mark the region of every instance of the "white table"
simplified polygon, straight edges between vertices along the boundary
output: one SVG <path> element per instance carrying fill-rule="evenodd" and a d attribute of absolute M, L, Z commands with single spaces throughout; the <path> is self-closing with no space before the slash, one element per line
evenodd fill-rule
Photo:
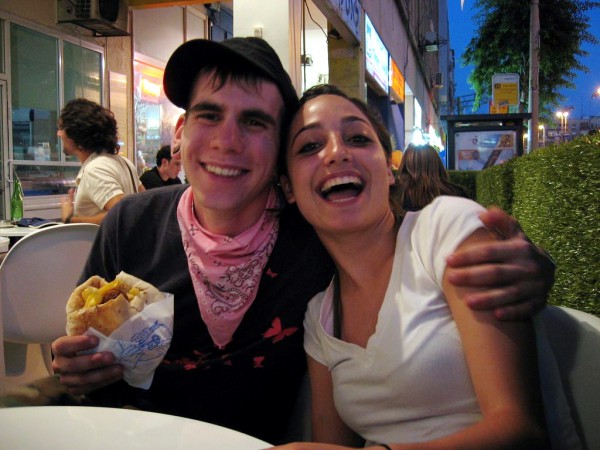
<path fill-rule="evenodd" d="M 180 417 L 134 410 L 92 407 L 60 406 L 44 406 L 40 407 L 21 407 L 0 409 L 0 447 L 8 449 L 79 450 L 133 449 L 148 450 L 184 450 L 189 449 L 200 450 L 254 450 L 270 448 L 270 444 L 239 432 L 211 424 Z"/>
<path fill-rule="evenodd" d="M 23 237 L 34 232 L 39 231 L 39 229 L 27 227 L 13 226 L 15 227 L 0 227 L 0 236 L 9 237 Z"/>

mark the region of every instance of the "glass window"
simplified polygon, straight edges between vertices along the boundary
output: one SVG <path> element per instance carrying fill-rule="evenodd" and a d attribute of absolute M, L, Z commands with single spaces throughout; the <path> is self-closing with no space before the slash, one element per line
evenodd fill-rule
<path fill-rule="evenodd" d="M 11 78 L 13 137 L 13 158 L 17 160 L 60 160 L 60 152 L 57 145 L 56 127 L 58 112 L 58 39 L 15 24 L 11 24 Z"/>
<path fill-rule="evenodd" d="M 14 170 L 21 183 L 25 197 L 35 196 L 56 195 L 66 195 L 69 189 L 76 186 L 75 181 L 80 168 L 79 165 L 64 165 L 64 163 L 59 163 L 62 165 L 53 165 L 33 163 L 17 162 L 14 166 Z"/>
<path fill-rule="evenodd" d="M 102 55 L 98 52 L 73 44 L 65 42 L 63 49 L 64 91 L 64 99 L 65 103 L 72 99 L 82 97 L 101 104 L 102 90 L 103 81 L 102 78 Z"/>
<path fill-rule="evenodd" d="M 140 173 L 146 168 L 155 166 L 157 152 L 162 145 L 169 145 L 177 119 L 183 111 L 172 104 L 166 97 L 161 87 L 164 70 L 137 60 L 134 63 L 134 98 L 136 149 L 138 164 Z"/>

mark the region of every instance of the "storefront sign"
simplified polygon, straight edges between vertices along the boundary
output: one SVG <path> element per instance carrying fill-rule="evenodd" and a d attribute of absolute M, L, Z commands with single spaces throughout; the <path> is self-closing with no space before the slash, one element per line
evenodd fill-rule
<path fill-rule="evenodd" d="M 404 103 L 405 99 L 405 79 L 402 73 L 393 59 L 394 58 L 390 58 L 390 64 L 391 68 L 390 75 L 391 80 L 390 83 L 391 89 L 396 95 L 401 103 Z"/>
<path fill-rule="evenodd" d="M 379 36 L 368 16 L 365 14 L 365 42 L 366 64 L 366 71 L 370 74 L 386 93 L 388 93 L 389 85 L 389 54 L 383 42 Z"/>
<path fill-rule="evenodd" d="M 327 0 L 330 5 L 336 12 L 356 38 L 360 43 L 360 18 L 361 8 L 359 0 Z"/>

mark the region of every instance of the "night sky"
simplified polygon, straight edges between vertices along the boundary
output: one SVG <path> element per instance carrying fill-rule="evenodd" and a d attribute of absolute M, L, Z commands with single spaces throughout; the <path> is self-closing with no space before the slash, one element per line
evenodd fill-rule
<path fill-rule="evenodd" d="M 566 89 L 561 91 L 566 98 L 560 106 L 564 108 L 573 107 L 570 117 L 577 118 L 589 116 L 600 116 L 600 97 L 592 99 L 592 93 L 600 87 L 600 45 L 591 45 L 586 43 L 583 48 L 590 54 L 581 62 L 590 69 L 588 73 L 578 72 L 574 83 L 578 88 L 570 90 Z M 448 0 L 450 31 L 450 44 L 455 52 L 456 65 L 455 72 L 456 89 L 455 96 L 470 94 L 474 92 L 470 87 L 467 80 L 472 68 L 462 66 L 461 61 L 462 54 L 473 36 L 476 28 L 472 19 L 473 9 L 473 0 L 464 0 L 464 8 L 461 12 L 460 0 Z M 590 22 L 589 32 L 593 34 L 600 40 L 600 9 L 596 9 L 589 12 Z M 488 113 L 487 105 L 477 112 Z M 473 113 L 469 110 L 463 112 L 467 114 Z"/>

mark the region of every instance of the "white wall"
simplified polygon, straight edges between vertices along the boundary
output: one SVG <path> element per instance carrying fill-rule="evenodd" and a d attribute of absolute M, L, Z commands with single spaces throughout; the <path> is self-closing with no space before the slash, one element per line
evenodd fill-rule
<path fill-rule="evenodd" d="M 255 28 L 262 28 L 262 38 L 269 42 L 281 59 L 283 66 L 288 72 L 295 86 L 299 91 L 301 81 L 299 68 L 300 52 L 299 32 L 302 2 L 291 0 L 266 1 L 262 0 L 235 0 L 233 6 L 234 24 L 233 28 L 235 37 L 255 36 Z"/>

